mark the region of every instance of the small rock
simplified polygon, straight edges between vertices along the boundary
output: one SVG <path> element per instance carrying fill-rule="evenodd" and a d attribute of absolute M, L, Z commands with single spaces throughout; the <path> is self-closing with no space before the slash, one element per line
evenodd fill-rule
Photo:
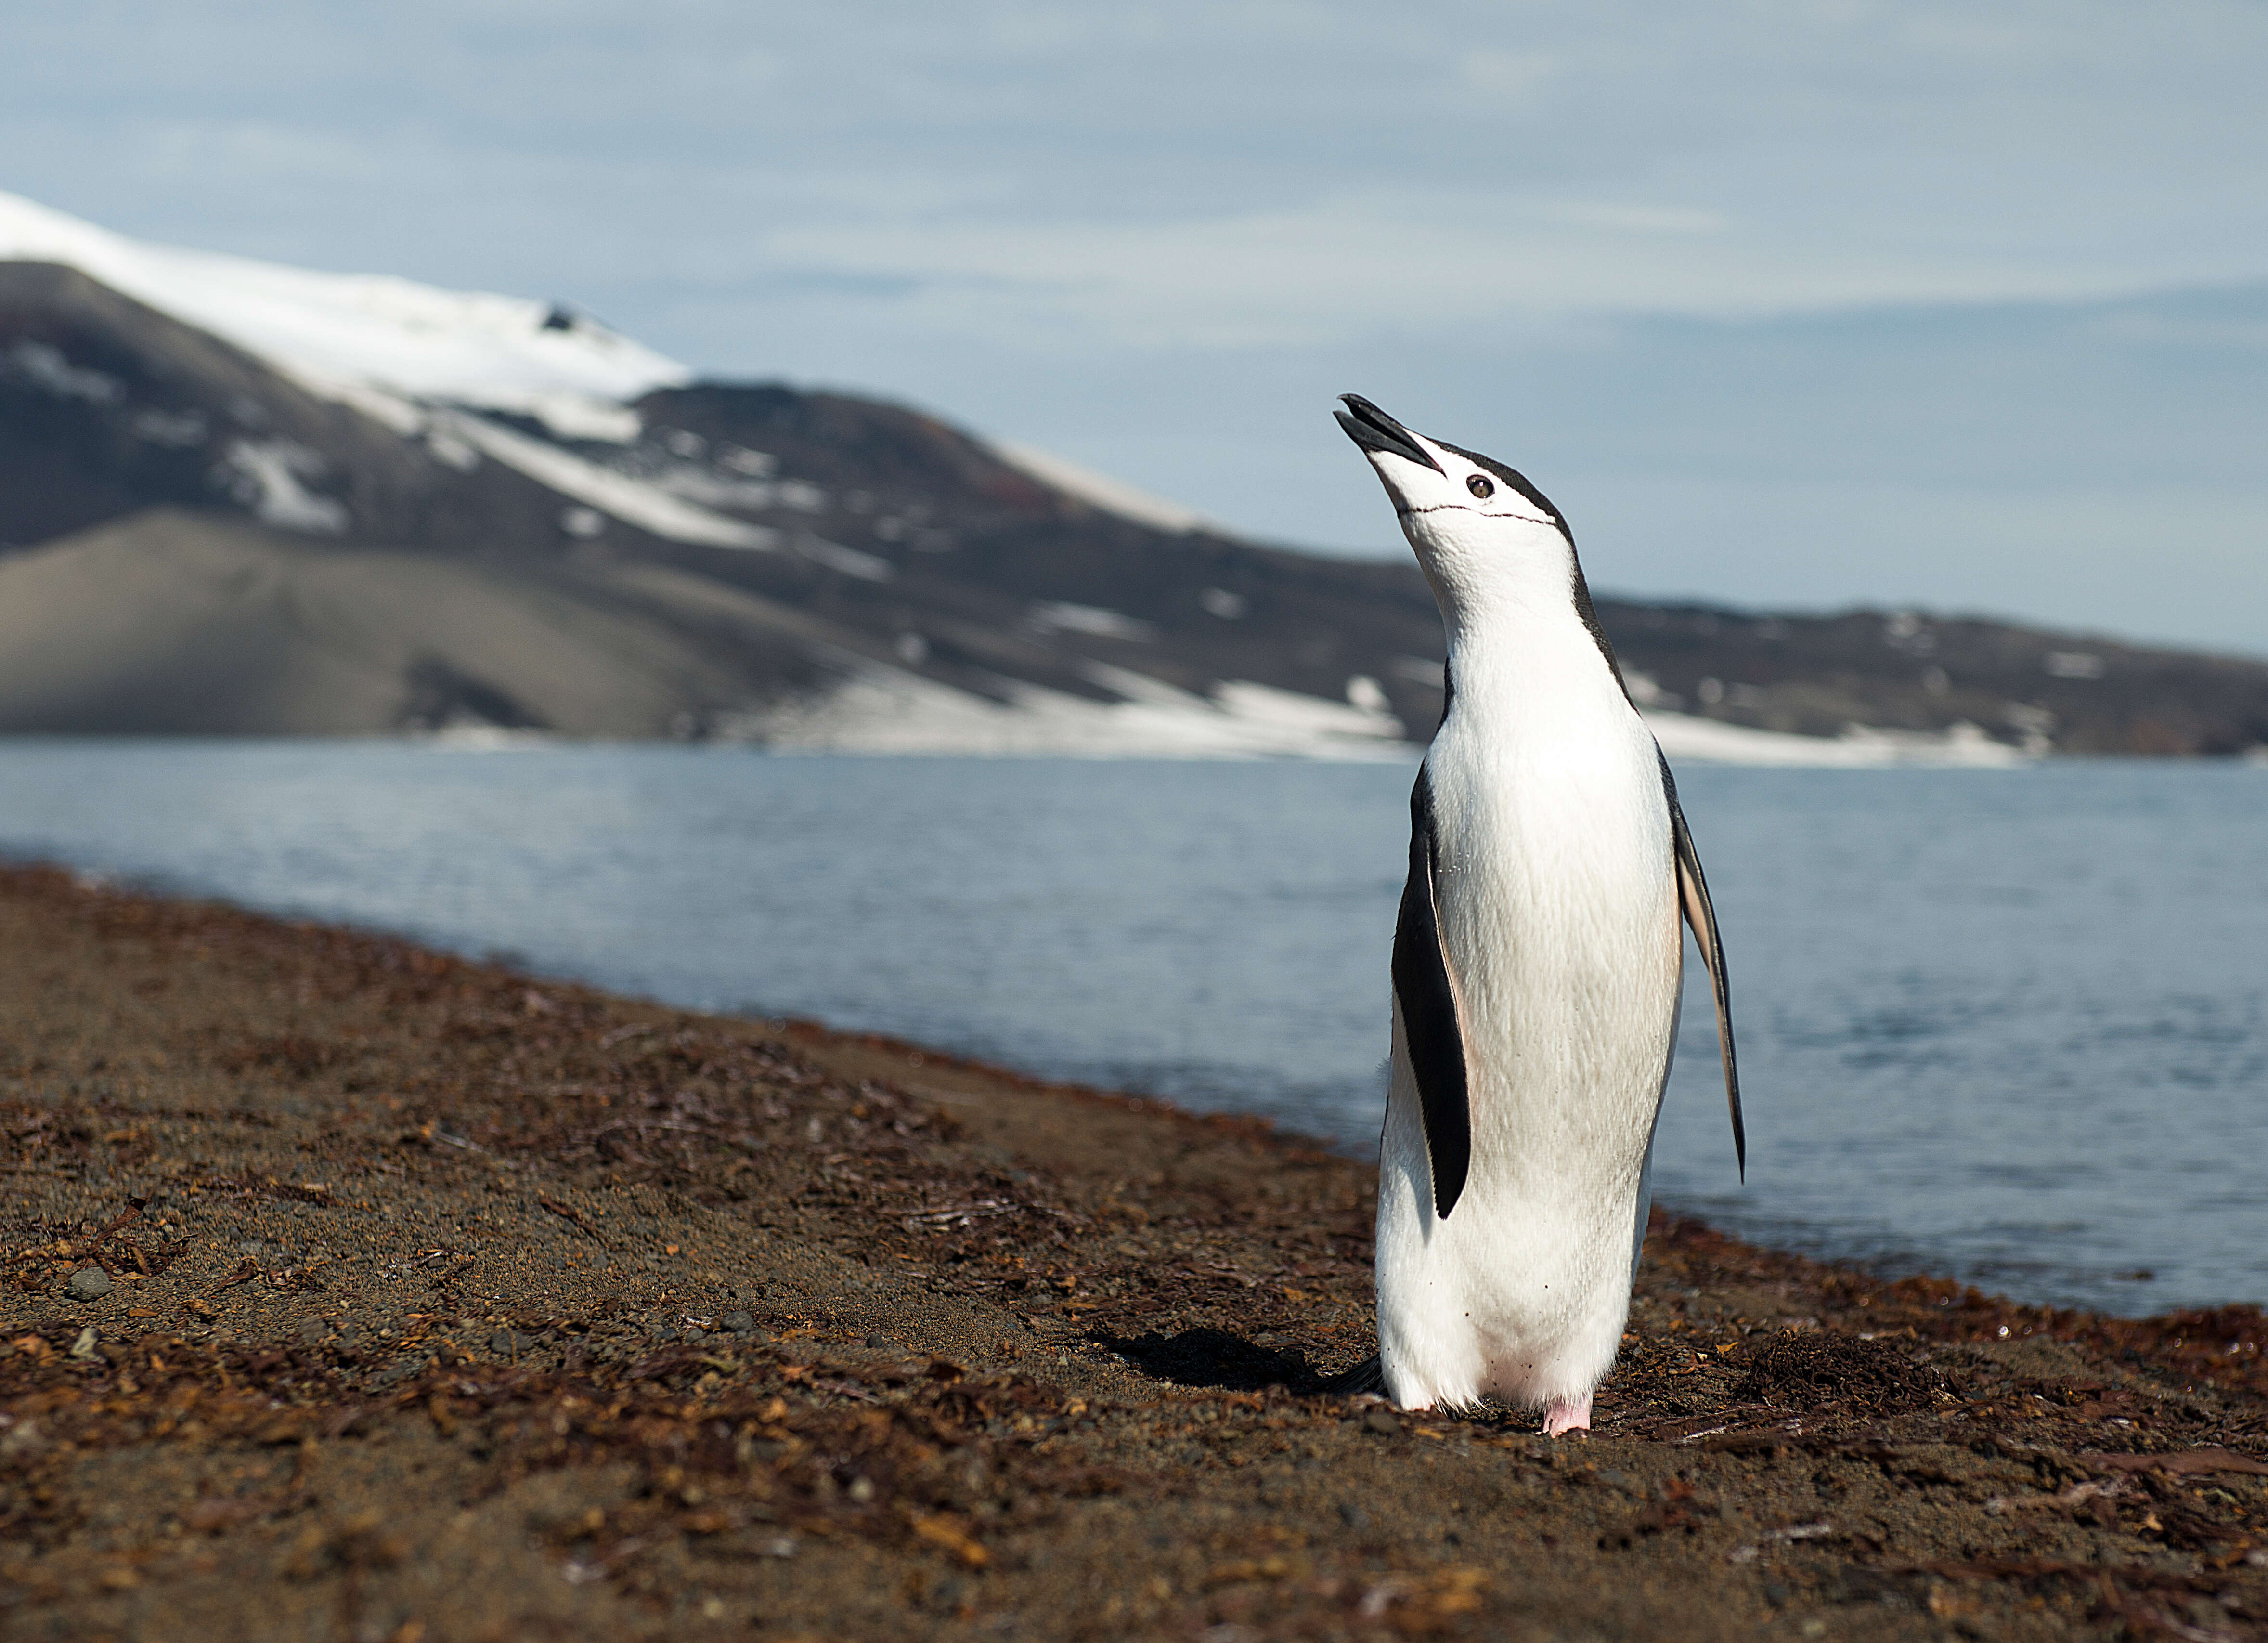
<path fill-rule="evenodd" d="M 895 1344 L 888 1336 L 879 1332 L 866 1334 L 862 1345 L 868 1349 L 885 1350 L 895 1348 Z"/>
<path fill-rule="evenodd" d="M 1367 1526 L 1368 1521 L 1367 1514 L 1359 1507 L 1351 1502 L 1344 1502 L 1337 1505 L 1337 1513 L 1344 1525 L 1350 1529 L 1360 1529 Z"/>
<path fill-rule="evenodd" d="M 1383 1436 L 1397 1436 L 1403 1430 L 1402 1423 L 1389 1411 L 1382 1408 L 1373 1408 L 1364 1416 L 1362 1424 L 1365 1429 L 1373 1433 Z"/>
<path fill-rule="evenodd" d="M 721 1321 L 724 1329 L 736 1335 L 747 1336 L 755 1330 L 755 1322 L 751 1314 L 742 1309 L 725 1313 Z"/>
<path fill-rule="evenodd" d="M 520 1338 L 512 1330 L 505 1329 L 494 1331 L 490 1337 L 488 1342 L 489 1351 L 499 1356 L 509 1357 L 514 1355 L 519 1349 Z"/>
<path fill-rule="evenodd" d="M 99 1266 L 88 1266 L 72 1274 L 67 1284 L 68 1293 L 75 1300 L 90 1302 L 102 1299 L 113 1292 L 114 1286 L 108 1274 Z"/>
<path fill-rule="evenodd" d="M 96 1354 L 97 1330 L 92 1324 L 82 1329 L 69 1352 L 70 1358 L 83 1361 L 92 1359 Z"/>
<path fill-rule="evenodd" d="M 311 1349 L 320 1346 L 328 1335 L 327 1326 L 322 1320 L 312 1318 L 301 1321 L 296 1333 L 302 1346 Z"/>

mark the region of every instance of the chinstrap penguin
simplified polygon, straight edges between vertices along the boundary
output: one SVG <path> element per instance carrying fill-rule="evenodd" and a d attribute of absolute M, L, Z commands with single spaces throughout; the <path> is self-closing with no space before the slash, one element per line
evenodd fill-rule
<path fill-rule="evenodd" d="M 1519 473 L 1492 460 L 1415 434 L 1359 395 L 1336 417 L 1381 480 L 1440 606 L 1447 636 L 1444 715 L 1412 789 L 1410 861 L 1392 952 L 1392 1072 L 1382 1136 L 1375 1250 L 1380 1378 L 1403 1408 L 1467 1407 L 1486 1396 L 1543 1411 L 1548 1434 L 1588 1428 L 1594 1391 L 1616 1359 L 1650 1206 L 1652 1141 L 1674 1045 L 1683 976 L 1683 919 L 1692 925 L 1712 982 L 1736 1153 L 1744 1176 L 1745 1148 L 1723 954 L 1707 890 L 1666 760 L 1632 703 L 1592 606 L 1570 533 L 1558 511 Z"/>

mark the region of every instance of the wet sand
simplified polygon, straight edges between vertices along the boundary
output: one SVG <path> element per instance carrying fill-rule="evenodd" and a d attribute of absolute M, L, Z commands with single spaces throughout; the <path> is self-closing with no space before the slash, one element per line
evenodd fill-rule
<path fill-rule="evenodd" d="M 888 1041 L 686 1013 L 432 954 L 395 940 L 91 888 L 50 871 L 5 870 L 0 891 L 0 1638 L 299 1639 L 1094 1638 L 2268 1638 L 2268 1321 L 2250 1308 L 2134 1322 L 2009 1305 L 1940 1279 L 1896 1281 L 1751 1247 L 1656 1212 L 1624 1350 L 1589 1435 L 1547 1442 L 1531 1416 L 1410 1417 L 1323 1385 L 1368 1352 L 1370 1169 L 1262 1124 L 1035 1081 Z"/>

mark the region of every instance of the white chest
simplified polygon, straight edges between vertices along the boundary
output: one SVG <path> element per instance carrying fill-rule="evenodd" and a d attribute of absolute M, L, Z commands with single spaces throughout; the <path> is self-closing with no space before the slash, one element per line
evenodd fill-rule
<path fill-rule="evenodd" d="M 1438 857 L 1437 897 L 1443 944 L 1462 989 L 1470 1052 L 1482 1061 L 1607 1047 L 1622 1028 L 1644 1023 L 1648 1043 L 1659 1042 L 1663 996 L 1676 989 L 1679 943 L 1670 825 L 1655 747 L 1636 714 L 1616 699 L 1528 703 L 1502 712 L 1463 696 L 1428 756 Z"/>

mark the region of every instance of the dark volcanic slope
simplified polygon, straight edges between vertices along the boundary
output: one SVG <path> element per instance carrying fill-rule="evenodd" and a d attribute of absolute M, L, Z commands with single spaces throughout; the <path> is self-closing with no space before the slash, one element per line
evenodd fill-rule
<path fill-rule="evenodd" d="M 284 526 L 313 536 L 454 551 L 557 546 L 563 541 L 560 497 L 541 485 L 492 463 L 467 466 L 453 448 L 401 435 L 356 409 L 318 397 L 246 352 L 126 298 L 70 268 L 0 261 L 0 545 L 27 547 L 156 505 L 212 508 Z"/>
<path fill-rule="evenodd" d="M 980 441 L 923 412 L 869 399 L 769 385 L 704 384 L 652 392 L 637 403 L 644 432 L 628 444 L 559 439 L 540 423 L 365 397 L 350 404 L 323 398 L 248 355 L 59 266 L 0 262 L 0 556 L 115 526 L 151 545 L 140 559 L 106 536 L 123 602 L 145 606 L 178 583 L 179 510 L 200 511 L 345 550 L 380 549 L 432 574 L 392 582 L 387 631 L 364 645 L 352 623 L 242 651 L 225 691 L 196 666 L 168 682 L 169 658 L 227 651 L 247 615 L 205 600 L 202 633 L 165 623 L 158 649 L 122 651 L 120 624 L 45 623 L 42 657 L 103 654 L 104 678 L 15 673 L 0 691 L 0 723 L 24 729 L 386 731 L 424 721 L 423 663 L 455 670 L 452 713 L 477 718 L 476 701 L 518 704 L 500 722 L 578 733 L 765 736 L 768 716 L 882 666 L 999 703 L 1027 685 L 1110 704 L 1160 682 L 1204 698 L 1238 681 L 1390 712 L 1410 739 L 1428 736 L 1441 711 L 1440 620 L 1414 565 L 1327 559 L 1130 519 L 1034 477 Z M 1862 611 L 1822 618 L 1603 600 L 1600 614 L 1639 689 L 1660 706 L 1769 729 L 1833 736 L 1852 725 L 1939 731 L 1962 721 L 2042 751 L 2231 754 L 2268 743 L 2268 663 L 2147 650 L 1977 620 Z M 294 698 L 296 667 L 373 678 L 368 651 L 397 659 L 417 623 L 450 627 L 441 559 L 462 561 L 541 602 L 570 573 L 584 597 L 627 599 L 620 621 L 667 630 L 593 665 L 593 681 L 624 680 L 621 703 L 528 689 L 523 667 L 466 652 L 384 664 L 392 682 Z M 712 590 L 706 600 L 639 600 L 607 576 L 622 566 L 660 567 Z M 793 633 L 715 614 L 751 597 L 804 624 Z M 677 656 L 658 697 L 645 655 L 656 644 Z M 674 528 L 663 515 L 689 506 L 717 528 Z M 320 660 L 307 647 L 327 641 L 350 650 Z"/>
<path fill-rule="evenodd" d="M 2250 1308 L 2136 1322 L 2012 1307 L 1939 1280 L 1880 1281 L 1657 1219 L 1596 1433 L 1550 1443 L 1518 1412 L 1406 1417 L 1320 1382 L 1368 1349 L 1370 1170 L 1260 1126 L 1027 1081 L 891 1043 L 673 1012 L 442 958 L 394 941 L 81 888 L 57 873 L 0 873 L 0 1636 L 173 1639 L 2257 1639 L 2268 1633 L 2268 1328 Z"/>
<path fill-rule="evenodd" d="M 891 633 L 920 633 L 938 675 L 977 689 L 981 672 L 996 669 L 1086 695 L 1101 693 L 1078 664 L 1100 660 L 1198 690 L 1217 679 L 1251 679 L 1337 701 L 1358 674 L 1375 680 L 1414 734 L 1428 734 L 1440 712 L 1440 623 L 1430 593 L 1413 565 L 1325 560 L 1203 533 L 1164 532 L 1100 509 L 1033 480 L 970 437 L 917 411 L 868 400 L 768 386 L 705 385 L 647 394 L 637 406 L 648 423 L 644 458 L 656 473 L 688 460 L 679 451 L 760 450 L 804 483 L 791 505 L 749 516 L 873 556 L 889 567 L 887 579 L 803 572 L 802 598 L 833 618 Z M 782 567 L 768 557 L 678 550 L 710 573 L 785 594 Z M 1048 618 L 1043 608 L 1061 602 L 1124 617 L 1121 631 L 1084 630 Z"/>
<path fill-rule="evenodd" d="M 1834 734 L 1852 722 L 1882 728 L 1938 729 L 1965 719 L 2021 745 L 2080 754 L 2230 755 L 2268 745 L 2268 666 L 2257 660 L 2139 646 L 2097 636 L 2058 633 L 1976 618 L 1861 609 L 1828 616 L 1793 616 L 1601 600 L 1600 615 L 1621 656 L 1657 683 L 1660 705 L 1757 727 L 1809 734 Z"/>

